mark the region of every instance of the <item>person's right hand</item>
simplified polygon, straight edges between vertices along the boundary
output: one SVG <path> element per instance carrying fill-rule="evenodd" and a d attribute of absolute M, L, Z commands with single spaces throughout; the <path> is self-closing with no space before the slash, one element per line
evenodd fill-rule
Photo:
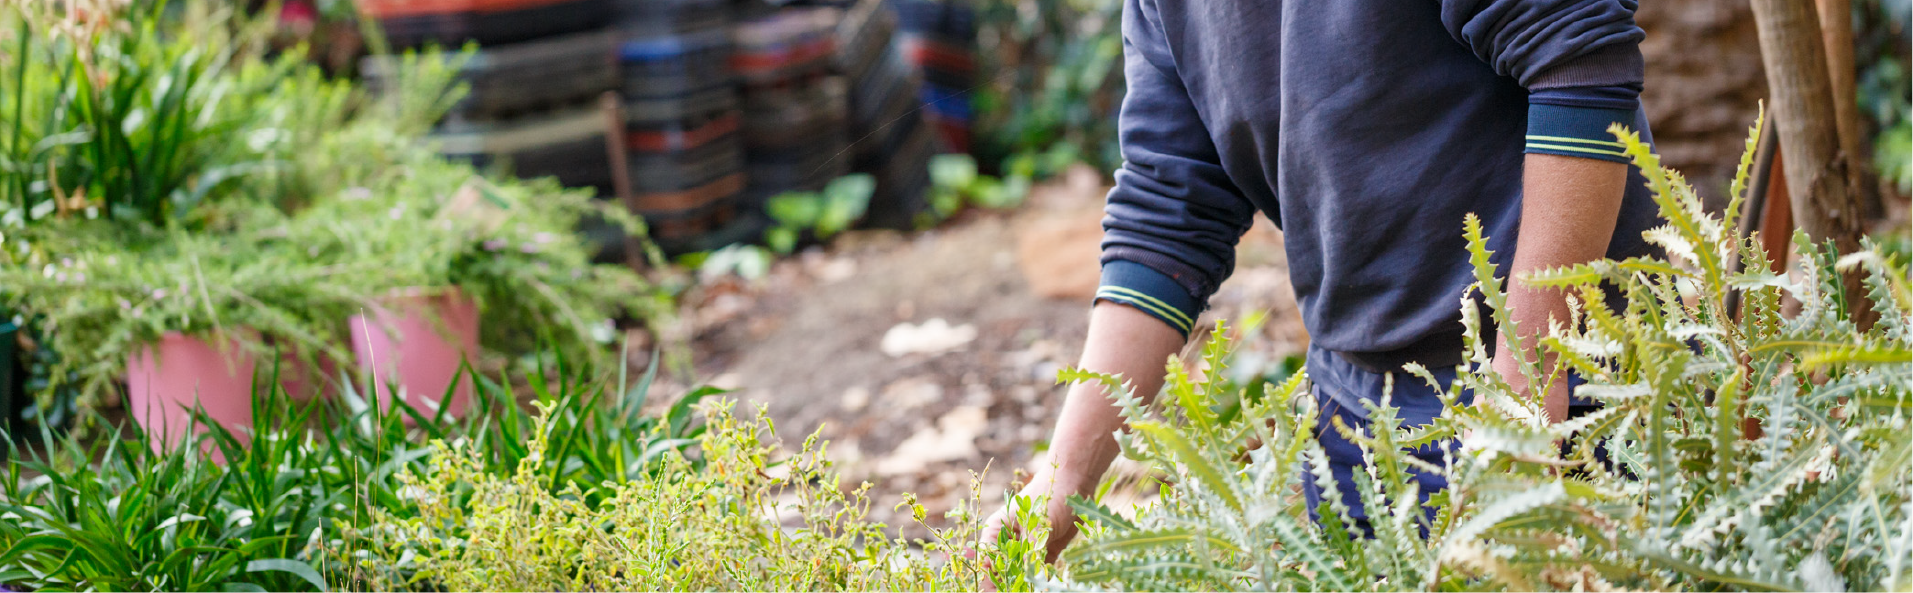
<path fill-rule="evenodd" d="M 1044 543 L 1047 550 L 1046 561 L 1053 563 L 1078 532 L 1074 515 L 1067 503 L 1068 491 L 1058 489 L 1051 470 L 1045 469 L 1038 472 L 1016 496 L 1037 499 L 1047 497 L 1047 513 L 1050 524 L 1049 540 Z M 979 533 L 979 543 L 996 543 L 1003 529 L 1013 530 L 1012 537 L 1023 537 L 1027 534 L 1013 532 L 1021 529 L 1015 520 L 1014 499 L 1004 501 L 1004 505 L 985 520 L 983 528 Z"/>

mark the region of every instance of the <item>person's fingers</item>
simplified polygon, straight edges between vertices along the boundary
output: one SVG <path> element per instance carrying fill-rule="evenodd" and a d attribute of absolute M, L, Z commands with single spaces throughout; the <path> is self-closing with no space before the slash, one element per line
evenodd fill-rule
<path fill-rule="evenodd" d="M 994 542 L 998 537 L 1007 522 L 1007 509 L 998 509 L 985 520 L 983 529 L 979 533 L 979 542 Z"/>

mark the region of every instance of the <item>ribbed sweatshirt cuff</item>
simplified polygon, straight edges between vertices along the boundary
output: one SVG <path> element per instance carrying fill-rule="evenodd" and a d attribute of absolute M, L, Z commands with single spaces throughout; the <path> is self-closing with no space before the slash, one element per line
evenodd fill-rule
<path fill-rule="evenodd" d="M 1162 321 L 1187 338 L 1193 329 L 1195 319 L 1201 314 L 1203 303 L 1190 294 L 1182 285 L 1166 275 L 1140 263 L 1126 260 L 1113 260 L 1103 263 L 1101 281 L 1094 301 L 1110 301 L 1130 306 Z"/>
<path fill-rule="evenodd" d="M 1529 106 L 1525 153 L 1548 154 L 1587 158 L 1625 163 L 1630 161 L 1622 145 L 1607 128 L 1616 123 L 1631 127 L 1635 125 L 1635 110 L 1629 110 L 1571 106 L 1531 102 Z"/>

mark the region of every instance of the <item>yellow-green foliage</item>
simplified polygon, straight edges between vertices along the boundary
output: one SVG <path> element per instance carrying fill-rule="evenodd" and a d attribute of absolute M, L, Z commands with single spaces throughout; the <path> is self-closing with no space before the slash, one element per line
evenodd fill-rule
<path fill-rule="evenodd" d="M 1042 554 L 1036 546 L 979 546 L 974 498 L 950 514 L 957 528 L 933 529 L 936 541 L 911 543 L 885 534 L 885 525 L 869 521 L 868 482 L 846 494 L 814 436 L 785 458 L 769 422 L 738 419 L 726 401 L 706 406 L 708 429 L 698 441 L 701 472 L 687 456 L 668 455 L 652 473 L 587 489 L 573 483 L 556 490 L 541 475 L 550 434 L 541 419 L 528 456 L 510 476 L 489 474 L 464 443 L 436 443 L 427 472 L 401 476 L 402 490 L 418 504 L 416 516 L 380 516 L 371 527 L 351 534 L 359 581 L 349 585 L 381 590 L 428 587 L 462 590 L 974 590 L 987 581 L 1007 589 L 1028 589 Z M 925 510 L 906 496 L 920 522 Z M 1034 514 L 1023 513 L 1026 524 L 1036 527 Z"/>
<path fill-rule="evenodd" d="M 1175 484 L 1132 520 L 1077 499 L 1091 537 L 1068 553 L 1067 576 L 1104 585 L 1147 590 L 1568 589 L 1907 590 L 1913 582 L 1913 448 L 1909 423 L 1913 378 L 1907 269 L 1873 251 L 1842 255 L 1795 236 L 1799 265 L 1791 277 L 1772 274 L 1756 239 L 1736 235 L 1741 195 L 1736 195 L 1725 219 L 1706 212 L 1678 173 L 1665 169 L 1634 133 L 1615 131 L 1647 178 L 1667 225 L 1645 233 L 1668 257 L 1605 261 L 1537 274 L 1524 280 L 1574 295 L 1572 318 L 1554 326 L 1540 348 L 1587 381 L 1576 394 L 1601 402 L 1600 411 L 1549 426 L 1538 398 L 1516 393 L 1490 369 L 1483 326 L 1471 301 L 1463 307 L 1469 363 L 1442 397 L 1452 405 L 1429 426 L 1360 436 L 1337 426 L 1371 458 L 1372 470 L 1355 478 L 1375 531 L 1373 538 L 1349 537 L 1335 484 L 1322 470 L 1302 477 L 1301 464 L 1323 459 L 1313 435 L 1314 406 L 1301 380 L 1262 395 L 1219 391 L 1219 346 L 1206 353 L 1209 376 L 1194 380 L 1174 368 L 1161 405 L 1149 409 L 1128 393 L 1116 399 L 1136 431 L 1122 438 L 1125 455 L 1151 463 Z M 1467 233 L 1482 296 L 1505 325 L 1504 295 L 1476 220 L 1469 218 Z M 1838 272 L 1863 272 L 1876 323 L 1863 331 L 1851 317 Z M 1413 464 L 1447 477 L 1451 488 L 1430 498 L 1434 520 L 1425 517 L 1406 469 Z M 1403 453 L 1405 447 L 1456 437 L 1462 445 L 1456 457 L 1436 468 Z M 1320 525 L 1310 521 L 1295 490 L 1305 478 L 1327 489 Z M 1538 353 L 1529 352 L 1527 370 L 1535 386 L 1565 379 L 1539 376 Z M 1601 292 L 1604 283 L 1626 298 L 1625 307 L 1609 308 Z M 1394 422 L 1385 400 L 1370 413 L 1378 426 Z M 1242 414 L 1227 421 L 1210 413 L 1241 401 Z M 1782 315 L 1783 296 L 1801 303 L 1798 315 Z M 1733 291 L 1744 294 L 1738 316 L 1726 306 Z M 1455 405 L 1464 390 L 1483 405 Z M 1433 374 L 1411 365 L 1407 370 L 1434 384 Z"/>

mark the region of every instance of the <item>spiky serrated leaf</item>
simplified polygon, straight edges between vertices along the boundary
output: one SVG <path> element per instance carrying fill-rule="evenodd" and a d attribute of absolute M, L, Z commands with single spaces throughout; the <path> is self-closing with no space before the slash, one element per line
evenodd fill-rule
<path fill-rule="evenodd" d="M 1874 343 L 1838 348 L 1820 349 L 1809 351 L 1800 363 L 1803 368 L 1812 369 L 1836 364 L 1859 365 L 1900 364 L 1913 363 L 1913 350 L 1904 346 Z"/>
<path fill-rule="evenodd" d="M 1130 521 L 1102 504 L 1071 494 L 1066 501 L 1080 519 L 1099 522 L 1112 527 L 1128 530 L 1136 529 L 1135 525 Z"/>
<path fill-rule="evenodd" d="M 1494 499 L 1493 504 L 1483 505 L 1483 510 L 1470 518 L 1448 534 L 1443 543 L 1444 546 L 1457 545 L 1467 542 L 1474 542 L 1480 536 L 1502 522 L 1526 512 L 1556 503 L 1567 495 L 1561 481 L 1552 481 L 1507 497 Z"/>
<path fill-rule="evenodd" d="M 1147 435 L 1153 441 L 1174 453 L 1176 461 L 1184 466 L 1203 483 L 1205 489 L 1220 497 L 1232 510 L 1242 511 L 1242 503 L 1235 491 L 1232 483 L 1226 476 L 1203 452 L 1199 447 L 1189 441 L 1184 434 L 1172 427 L 1157 423 L 1138 423 L 1131 426 L 1133 430 Z"/>

